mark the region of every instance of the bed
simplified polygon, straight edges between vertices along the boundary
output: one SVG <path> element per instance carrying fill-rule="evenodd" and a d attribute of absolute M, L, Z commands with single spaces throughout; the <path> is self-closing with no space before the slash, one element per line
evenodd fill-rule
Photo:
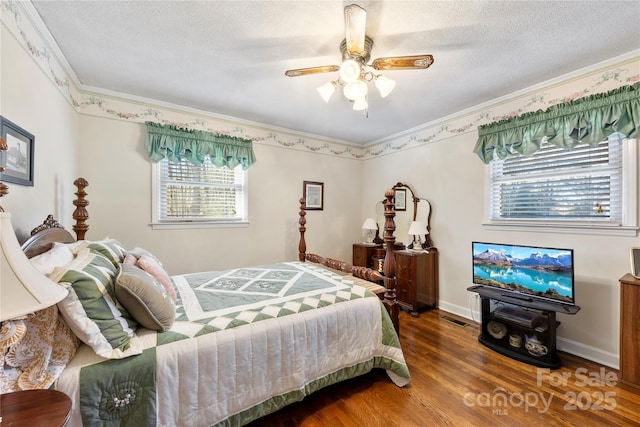
<path fill-rule="evenodd" d="M 154 260 L 154 269 L 162 263 L 143 248 L 125 248 L 116 239 L 86 240 L 86 180 L 76 180 L 78 200 L 74 200 L 77 240 L 49 217 L 22 246 L 25 253 L 34 260 L 57 251 L 71 250 L 74 258 L 54 267 L 48 277 L 69 289 L 69 296 L 58 304 L 61 317 L 81 343 L 51 387 L 70 395 L 73 405 L 70 426 L 150 425 L 165 426 L 240 426 L 273 412 L 326 386 L 364 374 L 375 368 L 385 369 L 391 382 L 401 387 L 409 383 L 410 376 L 398 338 L 398 309 L 394 293 L 395 261 L 392 253 L 388 252 L 383 273 L 306 252 L 304 199 L 300 201 L 299 232 L 299 260 L 245 268 L 170 276 L 168 284 L 160 271 L 139 265 L 144 256 Z M 385 193 L 385 243 L 393 249 L 393 191 Z M 140 275 L 135 269 L 145 270 L 144 276 L 154 277 L 153 288 L 146 288 L 137 281 Z"/>

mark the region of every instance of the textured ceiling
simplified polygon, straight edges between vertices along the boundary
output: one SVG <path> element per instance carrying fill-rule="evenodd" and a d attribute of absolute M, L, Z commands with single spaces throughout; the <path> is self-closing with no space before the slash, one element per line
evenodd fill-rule
<path fill-rule="evenodd" d="M 324 1 L 38 1 L 32 2 L 84 89 L 115 92 L 152 99 L 356 144 L 367 144 L 590 65 L 640 49 L 640 0 L 628 1 L 366 1 L 356 2 L 367 10 L 367 33 L 374 41 L 372 57 L 430 53 L 436 61 L 428 70 L 388 71 L 382 73 L 398 82 L 394 91 L 385 99 L 370 89 L 368 118 L 352 110 L 349 102 L 338 92 L 325 104 L 316 91 L 316 87 L 337 77 L 337 73 L 288 78 L 284 70 L 340 63 L 339 45 L 344 37 L 343 7 L 352 2 Z"/>

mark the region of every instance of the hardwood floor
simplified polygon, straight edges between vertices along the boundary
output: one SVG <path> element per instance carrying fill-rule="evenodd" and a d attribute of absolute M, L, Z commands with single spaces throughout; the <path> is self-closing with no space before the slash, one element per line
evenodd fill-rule
<path fill-rule="evenodd" d="M 334 426 L 511 426 L 543 425 L 548 426 L 591 426 L 600 425 L 623 426 L 640 426 L 640 395 L 618 386 L 616 370 L 561 352 L 562 366 L 559 370 L 548 371 L 510 359 L 483 346 L 477 340 L 479 329 L 474 322 L 462 327 L 441 316 L 468 321 L 438 310 L 422 313 L 418 319 L 401 312 L 401 344 L 412 375 L 412 382 L 404 388 L 396 387 L 381 370 L 323 389 L 292 405 L 250 424 L 251 427 Z"/>

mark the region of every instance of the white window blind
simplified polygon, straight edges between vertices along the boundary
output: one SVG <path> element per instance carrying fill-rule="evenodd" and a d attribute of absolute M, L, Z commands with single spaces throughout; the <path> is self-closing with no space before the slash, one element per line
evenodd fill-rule
<path fill-rule="evenodd" d="M 184 159 L 179 163 L 170 163 L 166 158 L 158 162 L 158 168 L 157 199 L 156 203 L 159 222 L 202 222 L 221 221 L 225 222 L 246 221 L 246 172 L 239 166 L 233 169 L 213 166 L 208 157 L 202 165 L 195 165 Z"/>
<path fill-rule="evenodd" d="M 510 156 L 502 160 L 494 159 L 490 164 L 490 216 L 492 220 L 542 221 L 592 221 L 606 222 L 612 225 L 622 225 L 622 185 L 623 169 L 622 140 L 612 139 L 592 147 L 587 144 L 581 144 L 568 151 L 543 142 L 540 150 L 530 157 L 519 155 Z"/>

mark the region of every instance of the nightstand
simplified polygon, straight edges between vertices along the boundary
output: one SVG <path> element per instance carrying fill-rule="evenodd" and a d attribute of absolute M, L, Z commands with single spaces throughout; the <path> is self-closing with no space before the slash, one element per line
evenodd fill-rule
<path fill-rule="evenodd" d="M 397 299 L 401 307 L 410 311 L 411 316 L 417 317 L 422 309 L 437 308 L 438 300 L 438 265 L 437 258 L 438 254 L 437 249 L 432 247 L 428 252 L 416 252 L 409 250 L 405 250 L 395 251 L 396 265 L 396 291 Z"/>
<path fill-rule="evenodd" d="M 0 415 L 2 418 L 1 427 L 21 426 L 40 427 L 60 427 L 65 425 L 69 418 L 72 405 L 71 399 L 65 394 L 59 391 L 44 389 L 36 389 L 13 392 L 0 395 Z"/>
<path fill-rule="evenodd" d="M 371 244 L 365 243 L 354 243 L 353 246 L 353 253 L 352 264 L 355 266 L 360 266 L 364 267 L 373 268 L 372 261 L 372 257 L 376 248 L 380 248 L 383 246 L 372 243 Z"/>

